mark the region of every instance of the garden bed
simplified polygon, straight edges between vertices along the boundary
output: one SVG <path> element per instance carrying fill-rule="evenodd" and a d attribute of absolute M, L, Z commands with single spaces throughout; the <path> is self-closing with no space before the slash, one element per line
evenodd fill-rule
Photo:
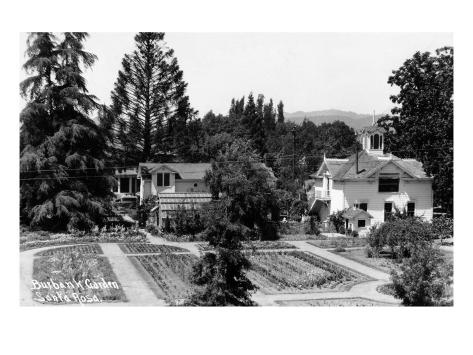
<path fill-rule="evenodd" d="M 368 277 L 354 272 L 309 253 L 297 251 L 279 252 L 262 252 L 251 254 L 249 258 L 251 264 L 251 268 L 248 272 L 248 276 L 253 283 L 257 286 L 260 291 L 266 294 L 311 292 L 316 292 L 326 290 L 337 290 L 348 289 L 356 283 L 368 280 Z"/>
<path fill-rule="evenodd" d="M 97 244 L 88 244 L 84 245 L 76 245 L 64 247 L 60 247 L 46 250 L 36 253 L 35 256 L 42 256 L 40 257 L 50 256 L 63 253 L 70 253 L 75 251 L 82 255 L 91 254 L 103 254 L 102 248 Z"/>
<path fill-rule="evenodd" d="M 317 247 L 326 249 L 331 248 L 343 248 L 362 247 L 367 246 L 368 242 L 366 238 L 341 237 L 336 237 L 332 238 L 311 240 L 306 242 Z"/>
<path fill-rule="evenodd" d="M 283 241 L 301 241 L 312 240 L 317 239 L 317 236 L 313 235 L 305 234 L 284 234 L 280 236 L 280 240 Z"/>
<path fill-rule="evenodd" d="M 192 285 L 190 279 L 192 271 L 192 267 L 198 260 L 197 256 L 190 254 L 163 254 L 157 255 L 132 256 L 131 259 L 140 271 L 144 272 L 153 283 L 152 288 L 158 298 L 166 300 L 169 304 L 177 304 L 189 297 L 192 291 Z"/>
<path fill-rule="evenodd" d="M 22 231 L 20 234 L 20 251 L 23 251 L 38 248 L 53 246 L 72 244 L 101 243 L 143 243 L 148 242 L 145 233 L 135 229 L 130 229 L 126 230 L 117 228 L 107 231 L 102 231 L 86 233 L 76 233 L 72 234 L 66 233 L 53 233 L 42 231 Z"/>
<path fill-rule="evenodd" d="M 398 304 L 392 303 L 382 302 L 376 301 L 361 297 L 355 297 L 351 298 L 335 298 L 323 299 L 301 300 L 288 300 L 276 301 L 277 304 L 283 306 L 327 306 L 331 307 L 336 306 L 342 307 L 346 306 L 351 307 L 382 306 L 387 307 L 399 306 Z"/>
<path fill-rule="evenodd" d="M 297 247 L 288 243 L 281 241 L 254 241 L 250 242 L 246 242 L 242 243 L 242 250 L 260 250 L 269 249 L 267 250 L 274 249 L 297 249 Z M 202 243 L 198 245 L 199 250 L 204 251 L 210 251 L 214 249 L 208 243 Z"/>
<path fill-rule="evenodd" d="M 115 275 L 107 258 L 91 254 L 82 254 L 76 250 L 60 250 L 52 255 L 36 258 L 33 264 L 32 288 L 33 300 L 40 303 L 49 304 L 83 304 L 109 302 L 127 302 L 126 297 L 120 284 Z"/>
<path fill-rule="evenodd" d="M 140 254 L 163 253 L 184 252 L 189 252 L 189 250 L 180 247 L 165 245 L 161 245 L 141 243 L 128 243 L 126 244 L 119 244 L 120 249 L 126 254 Z"/>

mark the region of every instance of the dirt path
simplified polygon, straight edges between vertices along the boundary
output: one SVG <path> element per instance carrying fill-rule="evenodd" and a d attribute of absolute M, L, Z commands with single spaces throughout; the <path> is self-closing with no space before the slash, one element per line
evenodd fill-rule
<path fill-rule="evenodd" d="M 128 304 L 134 306 L 162 306 L 166 305 L 164 301 L 157 298 L 146 281 L 141 275 L 132 263 L 128 256 L 124 254 L 117 244 L 113 243 L 101 243 L 100 245 L 103 251 L 105 257 L 107 257 L 118 280 L 123 288 L 128 301 Z"/>

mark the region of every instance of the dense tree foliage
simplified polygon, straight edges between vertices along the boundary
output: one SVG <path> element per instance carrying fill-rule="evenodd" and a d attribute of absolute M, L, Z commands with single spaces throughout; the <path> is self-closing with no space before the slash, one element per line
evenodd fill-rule
<path fill-rule="evenodd" d="M 384 127 L 389 131 L 386 135 L 386 148 L 401 157 L 414 158 L 422 162 L 427 173 L 433 176 L 434 195 L 435 203 L 441 205 L 449 214 L 453 215 L 453 48 L 447 47 L 436 50 L 436 56 L 428 52 L 423 53 L 417 52 L 389 77 L 388 83 L 399 87 L 399 93 L 390 97 L 395 106 L 392 110 L 392 115 L 383 117 L 378 121 L 379 125 Z"/>
<path fill-rule="evenodd" d="M 97 106 L 95 97 L 88 93 L 82 73 L 83 68 L 90 68 L 96 59 L 95 55 L 85 51 L 82 45 L 88 34 L 67 32 L 57 36 L 50 33 L 29 33 L 26 54 L 28 58 L 23 67 L 30 76 L 20 84 L 21 95 L 27 100 L 26 107 L 20 112 L 20 214 L 24 222 L 34 226 L 52 230 L 76 229 L 89 229 L 95 224 L 100 224 L 108 207 L 107 199 L 111 190 L 110 180 L 104 176 L 105 143 L 104 134 L 89 115 Z"/>
<path fill-rule="evenodd" d="M 403 260 L 399 271 L 392 270 L 391 274 L 395 295 L 396 297 L 401 299 L 404 305 L 409 306 L 439 306 L 452 305 L 452 295 L 449 287 L 453 281 L 453 266 L 446 263 L 440 251 L 431 246 L 426 246 L 421 248 L 417 248 L 411 257 Z"/>
<path fill-rule="evenodd" d="M 279 216 L 278 204 L 274 189 L 274 176 L 270 170 L 259 161 L 257 154 L 245 140 L 235 140 L 217 159 L 212 162 L 212 169 L 205 175 L 205 180 L 209 187 L 214 199 L 220 199 L 224 204 L 228 219 L 232 223 L 239 223 L 253 230 L 257 228 L 262 239 L 277 239 L 275 224 Z"/>
<path fill-rule="evenodd" d="M 188 305 L 209 306 L 249 306 L 254 305 L 250 293 L 255 288 L 247 277 L 245 271 L 250 267 L 250 263 L 241 250 L 242 246 L 241 241 L 247 238 L 248 229 L 241 224 L 230 222 L 223 201 L 213 201 L 206 209 L 205 225 L 207 226 L 204 234 L 206 239 L 215 250 L 205 254 L 193 268 L 192 281 L 198 286 Z"/>
<path fill-rule="evenodd" d="M 112 95 L 112 104 L 110 108 L 113 120 L 113 154 L 119 163 L 126 165 L 135 165 L 140 162 L 173 159 L 176 155 L 185 156 L 193 146 L 190 123 L 195 117 L 196 111 L 191 108 L 186 92 L 187 84 L 183 79 L 183 74 L 174 55 L 174 51 L 167 46 L 164 40 L 164 33 L 142 33 L 135 35 L 136 50 L 131 54 L 125 55 L 122 62 L 122 68 L 119 72 Z"/>
<path fill-rule="evenodd" d="M 278 188 L 288 190 L 295 196 L 301 191 L 304 180 L 317 169 L 323 158 L 324 153 L 330 157 L 344 158 L 354 153 L 357 142 L 355 131 L 344 123 L 339 121 L 317 125 L 306 119 L 300 126 L 290 121 L 284 122 L 283 102 L 278 103 L 277 112 L 273 106 L 273 99 L 266 102 L 263 95 L 258 95 L 256 102 L 252 93 L 246 98 L 232 99 L 228 115 L 214 114 L 211 110 L 199 122 L 202 133 L 197 135 L 201 139 L 196 141 L 194 154 L 187 159 L 195 160 L 208 161 L 217 157 L 219 153 L 236 138 L 247 140 L 255 151 L 259 160 L 272 168 L 278 180 Z M 295 171 L 293 175 L 293 155 L 295 159 Z"/>

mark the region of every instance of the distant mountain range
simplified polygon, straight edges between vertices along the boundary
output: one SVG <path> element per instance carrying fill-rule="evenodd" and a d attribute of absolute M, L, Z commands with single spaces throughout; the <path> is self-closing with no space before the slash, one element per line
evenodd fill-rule
<path fill-rule="evenodd" d="M 330 110 L 312 111 L 309 112 L 299 111 L 291 113 L 284 113 L 286 121 L 291 121 L 295 123 L 300 124 L 305 118 L 317 125 L 324 123 L 330 123 L 338 120 L 342 121 L 352 128 L 357 129 L 367 126 L 372 125 L 373 119 L 373 114 L 359 114 L 354 112 L 331 109 Z M 385 114 L 381 115 L 375 115 L 376 120 Z"/>

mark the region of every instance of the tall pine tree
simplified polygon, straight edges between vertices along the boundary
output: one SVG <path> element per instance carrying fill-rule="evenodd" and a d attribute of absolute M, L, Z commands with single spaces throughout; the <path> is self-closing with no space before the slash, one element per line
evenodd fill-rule
<path fill-rule="evenodd" d="M 20 214 L 23 222 L 28 223 L 32 226 L 52 230 L 79 229 L 89 229 L 96 224 L 101 224 L 108 205 L 108 198 L 111 193 L 111 179 L 104 174 L 104 157 L 105 143 L 101 130 L 89 116 L 92 110 L 97 109 L 96 98 L 88 93 L 81 68 L 90 68 L 96 60 L 96 56 L 84 50 L 83 43 L 88 34 L 66 32 L 57 37 L 51 33 L 29 33 L 26 54 L 28 58 L 23 67 L 30 76 L 20 83 L 20 93 L 27 101 L 26 107 L 20 112 Z"/>
<path fill-rule="evenodd" d="M 167 46 L 164 40 L 165 33 L 149 33 L 141 32 L 135 36 L 136 50 L 131 54 L 125 55 L 112 95 L 112 103 L 111 110 L 115 118 L 114 127 L 114 146 L 119 163 L 129 165 L 135 165 L 140 162 L 161 160 L 185 153 L 186 142 L 182 139 L 186 133 L 187 122 L 195 117 L 197 112 L 190 107 L 189 100 L 186 94 L 187 83 L 183 79 L 183 73 L 179 66 L 173 50 Z"/>

